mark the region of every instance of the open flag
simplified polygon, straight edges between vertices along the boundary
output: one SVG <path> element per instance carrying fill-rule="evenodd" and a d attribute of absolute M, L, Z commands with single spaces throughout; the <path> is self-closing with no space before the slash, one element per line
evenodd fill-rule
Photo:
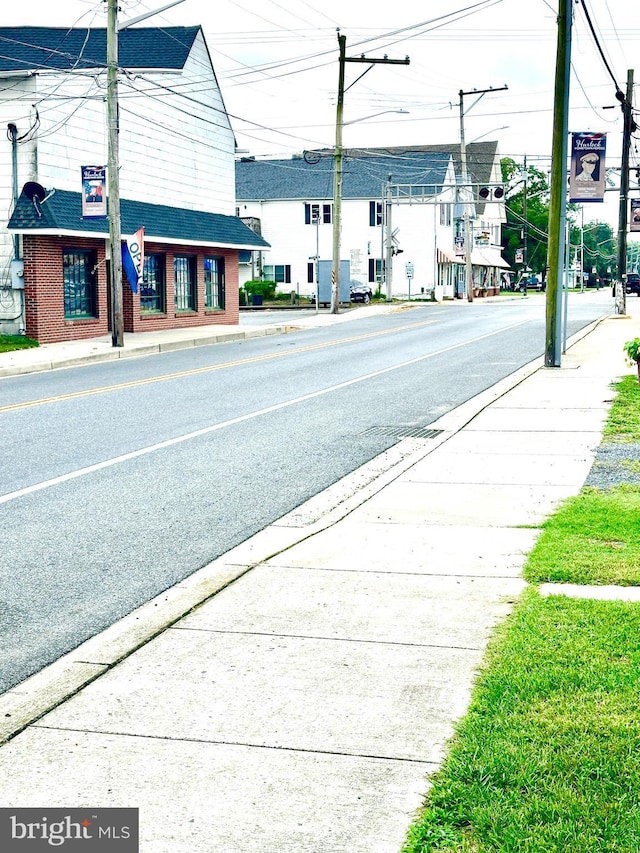
<path fill-rule="evenodd" d="M 140 228 L 135 234 L 128 237 L 122 243 L 122 264 L 133 293 L 137 293 L 139 285 L 143 279 L 144 257 L 144 228 Z"/>

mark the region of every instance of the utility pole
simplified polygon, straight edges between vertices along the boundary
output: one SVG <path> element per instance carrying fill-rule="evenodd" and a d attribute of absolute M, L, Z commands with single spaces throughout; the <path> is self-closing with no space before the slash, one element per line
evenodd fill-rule
<path fill-rule="evenodd" d="M 348 88 L 352 86 L 366 74 L 376 64 L 398 64 L 409 65 L 410 61 L 408 56 L 403 60 L 390 60 L 386 55 L 382 58 L 368 58 L 363 55 L 359 57 L 346 57 L 346 36 L 341 35 L 338 30 L 339 58 L 339 69 L 338 92 L 336 116 L 336 140 L 334 158 L 333 230 L 333 253 L 331 279 L 331 313 L 339 313 L 340 295 L 340 255 L 343 155 L 342 139 L 343 123 L 345 63 L 350 62 L 369 64 L 369 66 Z"/>
<path fill-rule="evenodd" d="M 572 0 L 559 0 L 556 68 L 555 76 L 551 184 L 549 222 L 548 257 L 547 264 L 549 272 L 546 293 L 546 328 L 545 367 L 559 367 L 561 362 L 561 319 L 559 307 L 559 291 L 562 286 L 563 277 L 567 189 L 568 115 L 571 46 Z"/>
<path fill-rule="evenodd" d="M 523 227 L 523 254 L 525 281 L 525 289 L 528 270 L 528 222 L 527 205 L 528 183 L 527 160 L 526 153 L 524 156 L 524 177 L 523 200 L 523 216 L 524 220 Z"/>
<path fill-rule="evenodd" d="M 491 87 L 483 90 L 459 91 L 460 135 L 461 177 L 465 195 L 469 195 L 469 181 L 464 126 L 464 96 L 474 94 L 479 96 L 469 109 L 470 109 L 488 92 L 502 91 L 509 89 L 506 85 L 497 89 Z M 470 228 L 469 203 L 465 200 L 463 211 L 465 258 L 465 282 L 468 301 L 473 301 L 472 270 L 472 262 L 471 258 L 472 244 Z"/>
<path fill-rule="evenodd" d="M 107 107 L 108 129 L 108 203 L 110 246 L 110 275 L 112 346 L 121 348 L 124 344 L 123 320 L 120 197 L 119 186 L 119 127 L 118 104 L 118 43 L 117 0 L 108 0 L 107 51 Z"/>
<path fill-rule="evenodd" d="M 392 218 L 392 204 L 391 185 L 392 175 L 389 174 L 386 193 L 384 219 L 386 231 L 385 250 L 384 269 L 386 292 L 386 301 L 391 303 L 392 299 L 393 265 L 393 241 Z"/>
<path fill-rule="evenodd" d="M 620 100 L 623 113 L 623 133 L 619 214 L 618 245 L 618 271 L 615 289 L 615 314 L 626 314 L 626 294 L 625 289 L 627 273 L 627 239 L 629 187 L 630 179 L 629 168 L 631 136 L 636 127 L 632 114 L 634 70 L 628 70 L 627 77 L 626 98 L 620 91 L 616 93 L 616 97 Z"/>

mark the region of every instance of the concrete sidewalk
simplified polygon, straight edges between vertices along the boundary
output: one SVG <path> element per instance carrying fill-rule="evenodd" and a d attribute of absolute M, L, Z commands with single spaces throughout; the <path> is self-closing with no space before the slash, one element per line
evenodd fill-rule
<path fill-rule="evenodd" d="M 407 439 L 1 698 L 0 725 L 7 741 L 0 751 L 0 807 L 139 807 L 142 853 L 397 853 L 458 718 L 464 713 L 489 635 L 525 586 L 519 572 L 539 532 L 535 529 L 563 499 L 578 492 L 588 474 L 612 397 L 611 382 L 632 370 L 624 364 L 623 342 L 639 334 L 637 319 L 612 317 L 579 334 L 556 370 L 535 362 L 432 424 L 431 438 Z"/>

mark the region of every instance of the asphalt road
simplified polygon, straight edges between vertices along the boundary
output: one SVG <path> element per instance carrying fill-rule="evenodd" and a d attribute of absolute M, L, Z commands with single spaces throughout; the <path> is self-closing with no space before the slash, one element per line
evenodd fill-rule
<path fill-rule="evenodd" d="M 176 583 L 397 442 L 402 432 L 426 425 L 544 352 L 544 298 L 456 307 L 428 305 L 362 320 L 287 334 L 0 380 L 0 406 L 5 464 L 0 479 L 0 632 L 0 691 L 8 689 L 152 597 Z M 601 293 L 577 295 L 571 300 L 568 335 L 611 310 L 611 299 Z"/>

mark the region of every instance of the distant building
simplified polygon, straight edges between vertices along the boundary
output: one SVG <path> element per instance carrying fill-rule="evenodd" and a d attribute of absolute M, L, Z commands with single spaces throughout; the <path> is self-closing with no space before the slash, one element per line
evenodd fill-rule
<path fill-rule="evenodd" d="M 216 323 L 238 323 L 238 253 L 267 248 L 267 242 L 235 216 L 234 154 L 235 140 L 201 27 L 136 28 L 119 31 L 119 146 L 122 237 L 145 228 L 145 274 L 138 292 L 133 294 L 125 277 L 123 286 L 125 331 L 131 332 Z M 0 148 L 0 210 L 11 212 L 0 232 L 0 332 L 22 332 L 42 342 L 76 339 L 107 334 L 110 328 L 108 219 L 82 218 L 81 166 L 106 166 L 108 158 L 106 107 L 106 29 L 82 28 L 0 27 L 0 116 L 8 130 L 8 139 Z M 33 198 L 33 184 L 46 190 Z"/>
<path fill-rule="evenodd" d="M 341 261 L 349 263 L 351 283 L 366 283 L 385 292 L 390 280 L 394 297 L 455 298 L 464 292 L 463 218 L 459 145 L 422 146 L 344 150 L 341 219 Z M 271 247 L 268 258 L 253 252 L 240 267 L 240 282 L 259 277 L 276 281 L 281 290 L 309 294 L 314 293 L 317 273 L 316 260 L 330 262 L 333 252 L 333 195 L 334 157 L 331 149 L 324 149 L 286 160 L 243 158 L 236 164 L 237 214 L 260 231 Z M 501 272 L 509 266 L 500 255 L 500 225 L 505 219 L 503 202 L 493 202 L 489 191 L 489 202 L 476 197 L 471 212 L 473 280 L 478 294 L 498 292 Z M 469 181 L 477 190 L 502 186 L 496 142 L 468 145 Z"/>

